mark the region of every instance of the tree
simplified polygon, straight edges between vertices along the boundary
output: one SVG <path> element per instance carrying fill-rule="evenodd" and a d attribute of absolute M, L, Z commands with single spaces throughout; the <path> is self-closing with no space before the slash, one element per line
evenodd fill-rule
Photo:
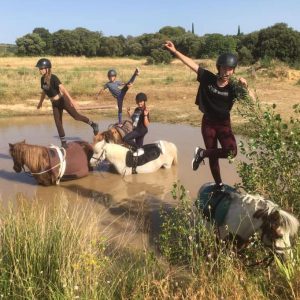
<path fill-rule="evenodd" d="M 20 55 L 35 56 L 39 56 L 43 54 L 46 46 L 46 44 L 38 34 L 34 33 L 30 34 L 28 34 L 16 40 L 17 48 L 17 54 Z"/>
<path fill-rule="evenodd" d="M 161 49 L 153 49 L 151 52 L 150 58 L 149 56 L 147 59 L 147 64 L 168 64 L 170 63 L 172 59 L 172 55 L 168 51 Z"/>
<path fill-rule="evenodd" d="M 190 57 L 197 57 L 199 52 L 202 48 L 204 44 L 204 40 L 190 32 L 187 33 L 178 37 L 174 39 L 174 43 L 176 44 L 176 48 L 181 52 Z"/>
<path fill-rule="evenodd" d="M 237 42 L 235 38 L 231 36 L 224 36 L 220 34 L 210 34 L 204 36 L 205 39 L 203 47 L 201 50 L 200 55 L 202 57 L 215 57 L 221 54 L 221 53 L 230 52 L 235 53 L 236 51 Z"/>
<path fill-rule="evenodd" d="M 173 38 L 184 34 L 186 33 L 186 30 L 182 27 L 178 26 L 176 27 L 168 26 L 164 26 L 166 27 L 162 27 L 159 31 L 160 34 L 164 35 L 169 38 Z"/>
<path fill-rule="evenodd" d="M 265 29 L 259 30 L 256 46 L 254 50 L 254 57 L 257 59 L 267 57 L 272 58 L 276 58 L 282 61 L 289 63 L 293 63 L 300 60 L 300 33 L 287 26 L 287 24 L 283 23 L 278 23 L 274 25 Z"/>
<path fill-rule="evenodd" d="M 116 37 L 102 37 L 100 47 L 97 52 L 97 55 L 104 56 L 121 56 L 125 53 L 124 52 L 123 44 L 120 38 Z"/>
<path fill-rule="evenodd" d="M 32 33 L 38 34 L 45 43 L 46 44 L 45 49 L 45 53 L 48 54 L 52 54 L 53 52 L 53 41 L 52 34 L 48 31 L 50 30 L 41 27 L 39 28 L 35 28 Z"/>
<path fill-rule="evenodd" d="M 74 32 L 70 30 L 60 30 L 54 33 L 53 34 L 53 42 L 54 54 L 59 56 L 76 55 L 74 56 L 80 55 L 80 42 L 78 38 Z"/>

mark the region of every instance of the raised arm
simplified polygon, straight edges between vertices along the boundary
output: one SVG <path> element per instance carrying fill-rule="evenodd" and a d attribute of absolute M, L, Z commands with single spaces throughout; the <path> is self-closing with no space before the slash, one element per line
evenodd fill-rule
<path fill-rule="evenodd" d="M 186 56 L 177 50 L 176 49 L 172 41 L 166 41 L 164 46 L 171 52 L 186 65 L 192 70 L 197 73 L 199 68 L 199 65 L 190 58 Z"/>

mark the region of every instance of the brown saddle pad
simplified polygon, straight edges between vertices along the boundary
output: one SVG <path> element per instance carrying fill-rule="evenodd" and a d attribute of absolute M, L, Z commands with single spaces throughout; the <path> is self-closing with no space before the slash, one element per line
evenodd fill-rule
<path fill-rule="evenodd" d="M 122 138 L 122 140 L 124 136 L 133 130 L 133 128 L 132 121 L 128 120 L 125 120 L 123 123 L 122 127 L 118 126 L 118 124 L 113 125 L 113 126 L 119 133 Z"/>

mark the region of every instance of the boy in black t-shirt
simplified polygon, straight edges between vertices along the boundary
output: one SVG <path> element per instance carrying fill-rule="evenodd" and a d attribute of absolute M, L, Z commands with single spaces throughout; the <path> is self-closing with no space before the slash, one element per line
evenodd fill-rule
<path fill-rule="evenodd" d="M 78 113 L 76 109 L 76 103 L 70 95 L 59 79 L 56 75 L 52 74 L 51 69 L 52 66 L 50 60 L 43 58 L 37 62 L 36 67 L 39 68 L 40 74 L 42 75 L 41 80 L 41 87 L 42 91 L 41 95 L 40 100 L 37 106 L 37 110 L 41 108 L 46 95 L 49 97 L 52 103 L 53 114 L 55 122 L 61 142 L 62 147 L 66 148 L 67 146 L 62 120 L 63 111 L 64 109 L 76 120 L 81 121 L 90 125 L 93 129 L 94 136 L 99 132 L 98 125 L 84 116 Z"/>
<path fill-rule="evenodd" d="M 139 150 L 143 145 L 144 136 L 147 134 L 148 130 L 148 126 L 150 122 L 149 117 L 149 112 L 147 108 L 146 107 L 147 95 L 144 93 L 138 93 L 136 96 L 136 102 L 138 106 L 135 109 L 132 115 L 130 113 L 130 108 L 127 109 L 127 112 L 133 123 L 133 131 L 124 136 L 123 141 L 127 144 L 132 147 L 133 150 Z M 140 155 L 139 151 L 137 151 L 137 155 Z"/>
<path fill-rule="evenodd" d="M 195 103 L 199 106 L 199 110 L 203 113 L 202 124 L 201 129 L 206 149 L 199 147 L 195 149 L 194 159 L 192 161 L 192 166 L 193 170 L 197 170 L 201 162 L 207 157 L 209 158 L 209 163 L 212 175 L 216 184 L 215 189 L 219 191 L 223 191 L 224 187 L 221 179 L 219 163 L 219 158 L 226 158 L 230 155 L 235 158 L 237 151 L 236 141 L 231 128 L 230 113 L 235 100 L 239 97 L 236 86 L 231 83 L 230 78 L 234 73 L 237 63 L 237 57 L 230 53 L 225 53 L 219 56 L 216 63 L 218 73 L 214 74 L 207 70 L 202 68 L 194 61 L 177 50 L 171 41 L 166 41 L 165 46 L 171 52 L 186 65 L 197 74 L 197 79 L 200 83 Z M 247 96 L 247 81 L 243 78 L 239 78 L 238 84 L 244 88 L 243 97 Z M 222 148 L 218 148 L 218 141 L 220 142 Z"/>

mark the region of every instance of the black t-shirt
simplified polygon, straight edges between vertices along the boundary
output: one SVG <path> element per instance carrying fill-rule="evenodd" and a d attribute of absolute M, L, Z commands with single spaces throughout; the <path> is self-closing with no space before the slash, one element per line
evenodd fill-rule
<path fill-rule="evenodd" d="M 199 67 L 197 79 L 200 83 L 195 103 L 199 106 L 199 110 L 201 110 L 209 119 L 214 120 L 225 120 L 230 118 L 230 111 L 232 108 L 233 104 L 237 97 L 234 87 L 230 83 L 224 87 L 219 87 L 217 84 L 217 76 L 209 71 L 200 67 Z"/>
<path fill-rule="evenodd" d="M 134 128 L 140 128 L 138 129 L 145 128 L 147 127 L 144 124 L 144 109 L 138 107 L 136 108 L 135 108 L 134 112 L 131 117 L 133 124 Z M 148 113 L 148 117 L 149 119 L 149 115 Z"/>
<path fill-rule="evenodd" d="M 48 87 L 45 81 L 45 76 L 42 76 L 41 79 L 41 86 L 42 90 L 46 93 L 47 96 L 51 98 L 56 96 L 56 95 L 60 94 L 59 87 L 59 86 L 61 83 L 61 82 L 57 76 L 53 74 L 51 74 L 50 82 L 50 86 Z"/>

